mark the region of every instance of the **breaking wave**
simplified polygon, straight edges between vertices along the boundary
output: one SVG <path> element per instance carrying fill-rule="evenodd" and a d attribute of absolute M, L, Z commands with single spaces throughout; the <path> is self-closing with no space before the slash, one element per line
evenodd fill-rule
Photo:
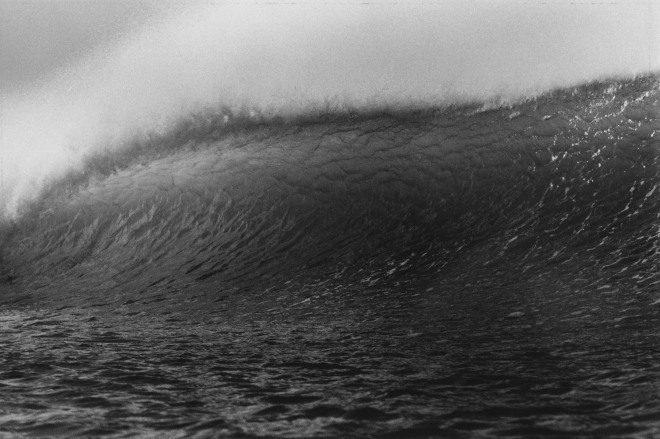
<path fill-rule="evenodd" d="M 50 184 L 38 199 L 26 205 L 19 217 L 3 226 L 2 256 L 5 287 L 57 300 L 136 295 L 176 296 L 182 292 L 214 296 L 276 287 L 285 289 L 325 282 L 372 287 L 453 275 L 452 266 L 471 273 L 501 265 L 527 272 L 554 267 L 597 282 L 623 276 L 642 290 L 658 284 L 660 194 L 658 168 L 660 119 L 658 112 L 660 93 L 657 75 L 636 78 L 602 81 L 555 91 L 512 105 L 469 104 L 443 108 L 328 112 L 287 119 L 266 118 L 247 112 L 238 115 L 225 109 L 204 111 L 183 119 L 170 132 L 138 137 L 109 153 L 88 156 L 85 166 Z"/>

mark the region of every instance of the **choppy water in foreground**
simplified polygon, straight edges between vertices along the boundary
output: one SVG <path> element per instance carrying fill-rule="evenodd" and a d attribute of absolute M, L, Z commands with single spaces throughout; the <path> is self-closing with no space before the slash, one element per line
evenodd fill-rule
<path fill-rule="evenodd" d="M 300 437 L 468 437 L 479 435 L 513 437 L 551 437 L 569 433 L 576 437 L 654 437 L 660 434 L 660 348 L 658 312 L 636 297 L 622 299 L 624 292 L 613 288 L 591 291 L 570 290 L 547 298 L 550 291 L 520 291 L 515 284 L 512 291 L 500 290 L 483 302 L 484 291 L 421 292 L 411 297 L 410 291 L 384 292 L 364 298 L 344 315 L 319 316 L 318 308 L 332 308 L 328 302 L 292 307 L 285 318 L 194 324 L 195 315 L 156 318 L 117 316 L 101 320 L 85 312 L 6 311 L 1 318 L 1 432 L 34 437 L 39 435 L 128 437 L 135 435 L 147 437 L 281 436 Z M 382 313 L 383 304 L 388 303 L 395 309 Z M 578 291 L 583 296 L 580 301 L 570 300 Z"/>
<path fill-rule="evenodd" d="M 164 141 L 185 146 L 154 150 L 153 144 L 138 145 L 104 171 L 91 162 L 92 179 L 70 176 L 13 224 L 3 226 L 0 315 L 0 437 L 560 437 L 660 437 L 660 224 L 658 83 L 654 76 L 561 90 L 511 108 L 466 107 L 429 112 L 324 117 L 299 123 L 249 125 L 220 135 L 196 119 L 191 133 L 185 125 Z"/>

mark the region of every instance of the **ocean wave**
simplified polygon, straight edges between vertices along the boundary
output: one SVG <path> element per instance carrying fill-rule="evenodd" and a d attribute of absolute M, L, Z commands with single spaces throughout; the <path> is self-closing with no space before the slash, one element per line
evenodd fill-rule
<path fill-rule="evenodd" d="M 436 109 L 373 109 L 367 112 L 325 112 L 289 119 L 267 118 L 248 111 L 240 114 L 211 110 L 184 118 L 169 131 L 138 138 L 109 154 L 91 155 L 82 168 L 53 183 L 15 219 L 3 226 L 2 255 L 5 279 L 32 291 L 103 292 L 158 289 L 225 288 L 266 279 L 270 282 L 339 277 L 348 282 L 390 282 L 438 274 L 458 259 L 464 269 L 512 260 L 523 263 L 566 263 L 572 251 L 595 263 L 604 276 L 614 275 L 624 266 L 643 272 L 646 284 L 654 284 L 657 276 L 647 269 L 658 264 L 658 173 L 659 89 L 657 76 L 645 76 L 634 79 L 603 81 L 560 90 L 517 103 L 485 108 L 483 103 Z"/>

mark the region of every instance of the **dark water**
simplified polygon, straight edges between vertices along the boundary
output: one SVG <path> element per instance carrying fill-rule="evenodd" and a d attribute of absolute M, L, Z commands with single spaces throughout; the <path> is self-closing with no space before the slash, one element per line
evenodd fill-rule
<path fill-rule="evenodd" d="M 0 325 L 0 433 L 9 437 L 276 437 L 660 437 L 660 204 L 659 80 L 651 76 L 564 89 L 512 107 L 485 108 L 479 105 L 433 111 L 330 115 L 293 122 L 248 124 L 222 132 L 216 119 L 182 124 L 168 136 L 134 145 L 125 155 L 90 162 L 87 179 L 74 175 L 59 183 L 12 224 L 3 225 Z"/>

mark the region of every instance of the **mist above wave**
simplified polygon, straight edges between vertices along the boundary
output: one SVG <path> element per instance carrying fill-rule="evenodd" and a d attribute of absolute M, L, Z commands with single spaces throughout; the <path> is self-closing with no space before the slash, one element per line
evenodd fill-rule
<path fill-rule="evenodd" d="M 18 90 L 2 89 L 2 188 L 0 211 L 13 215 L 22 200 L 31 198 L 53 177 L 81 167 L 90 153 L 112 149 L 143 133 L 165 133 L 187 115 L 209 106 L 226 108 L 232 115 L 251 110 L 266 118 L 295 117 L 324 108 L 355 109 L 411 107 L 424 108 L 496 98 L 502 101 L 537 95 L 549 89 L 608 75 L 628 75 L 659 68 L 653 37 L 637 30 L 658 13 L 655 9 L 621 5 L 594 7 L 567 4 L 549 5 L 489 3 L 440 3 L 406 4 L 373 3 L 362 5 L 316 3 L 291 5 L 281 3 L 246 5 L 223 2 L 172 7 L 172 12 L 99 47 L 96 52 L 56 72 L 38 84 Z M 612 29 L 617 29 L 617 38 L 612 38 Z"/>

